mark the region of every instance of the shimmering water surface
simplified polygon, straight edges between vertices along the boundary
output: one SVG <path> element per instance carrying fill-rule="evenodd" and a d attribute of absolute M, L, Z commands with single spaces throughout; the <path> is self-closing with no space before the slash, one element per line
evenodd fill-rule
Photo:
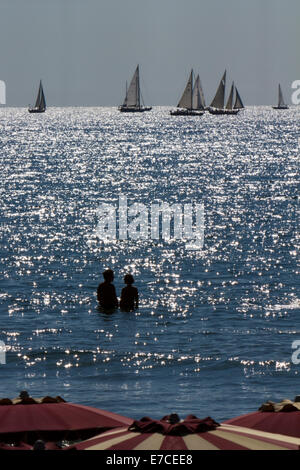
<path fill-rule="evenodd" d="M 33 396 L 62 395 L 66 400 L 95 406 L 136 418 L 147 415 L 159 418 L 172 411 L 182 416 L 192 413 L 221 420 L 256 409 L 264 400 L 290 398 L 300 392 L 299 365 L 292 363 L 292 341 L 300 340 L 299 250 L 298 224 L 299 220 L 299 107 L 280 112 L 264 107 L 248 109 L 236 116 L 213 116 L 206 114 L 200 118 L 171 117 L 168 108 L 156 108 L 150 113 L 125 115 L 112 108 L 50 108 L 43 115 L 31 115 L 24 109 L 0 109 L 0 164 L 1 176 L 0 239 L 0 304 L 1 316 L 0 339 L 7 345 L 6 364 L 0 365 L 0 395 L 13 397 L 26 388 Z M 205 208 L 205 242 L 202 251 L 189 252 L 182 240 L 118 240 L 104 245 L 95 235 L 97 209 L 102 202 L 117 203 L 120 193 L 128 196 L 128 206 L 136 202 L 148 205 L 158 201 L 183 204 L 204 202 Z M 134 313 L 115 312 L 109 316 L 97 310 L 96 291 L 103 269 L 108 267 L 115 269 L 115 287 L 120 295 L 125 272 L 133 273 L 140 293 L 140 308 Z"/>

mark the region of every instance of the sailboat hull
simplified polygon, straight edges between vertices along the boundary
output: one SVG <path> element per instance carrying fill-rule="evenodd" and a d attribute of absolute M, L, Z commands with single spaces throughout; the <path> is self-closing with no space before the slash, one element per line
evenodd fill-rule
<path fill-rule="evenodd" d="M 205 113 L 202 111 L 197 111 L 185 109 L 177 109 L 179 110 L 171 111 L 170 110 L 170 115 L 175 116 L 201 116 Z"/>
<path fill-rule="evenodd" d="M 290 108 L 287 106 L 273 106 L 273 109 L 280 110 L 286 110 Z"/>
<path fill-rule="evenodd" d="M 132 107 L 120 106 L 119 109 L 120 112 L 124 112 L 131 113 L 142 112 L 149 111 L 153 108 L 151 107 Z"/>
<path fill-rule="evenodd" d="M 223 108 L 225 109 L 215 108 L 209 107 L 208 110 L 210 114 L 219 115 L 236 115 L 241 110 L 239 109 L 229 109 Z"/>
<path fill-rule="evenodd" d="M 39 109 L 31 108 L 27 110 L 30 112 L 28 113 L 41 113 L 45 112 L 45 109 Z"/>

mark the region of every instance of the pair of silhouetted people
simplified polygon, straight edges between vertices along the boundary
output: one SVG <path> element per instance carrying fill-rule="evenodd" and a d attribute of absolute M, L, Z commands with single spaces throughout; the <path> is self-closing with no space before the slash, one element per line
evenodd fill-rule
<path fill-rule="evenodd" d="M 104 282 L 99 285 L 97 291 L 97 297 L 100 307 L 106 310 L 110 310 L 118 307 L 119 305 L 118 300 L 116 294 L 115 287 L 112 283 L 114 279 L 114 272 L 109 269 L 103 272 Z M 127 274 L 124 278 L 125 285 L 127 286 L 122 289 L 120 303 L 120 309 L 128 311 L 138 307 L 138 292 L 137 288 L 133 287 L 134 279 L 131 274 Z"/>

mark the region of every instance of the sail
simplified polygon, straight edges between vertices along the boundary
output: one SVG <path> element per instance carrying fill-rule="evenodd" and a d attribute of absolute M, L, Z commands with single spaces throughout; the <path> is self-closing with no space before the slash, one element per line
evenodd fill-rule
<path fill-rule="evenodd" d="M 234 109 L 243 109 L 244 107 L 244 106 L 238 91 L 236 87 L 235 89 L 236 93 L 236 101 L 235 99 Z"/>
<path fill-rule="evenodd" d="M 279 92 L 278 103 L 278 107 L 285 107 L 286 105 L 284 101 L 284 100 L 280 84 L 279 85 Z"/>
<path fill-rule="evenodd" d="M 45 108 L 46 110 L 46 102 L 43 90 L 42 84 L 41 80 L 40 82 L 39 89 L 35 105 L 35 108 L 44 110 Z"/>
<path fill-rule="evenodd" d="M 187 83 L 186 87 L 180 100 L 177 106 L 179 108 L 183 108 L 192 109 L 193 105 L 192 100 L 193 102 L 193 70 L 192 70 Z"/>
<path fill-rule="evenodd" d="M 46 102 L 44 93 L 43 88 L 41 83 L 41 93 L 40 108 L 42 109 L 46 109 Z"/>
<path fill-rule="evenodd" d="M 218 89 L 214 98 L 211 104 L 211 107 L 218 108 L 224 108 L 225 91 L 226 77 L 226 69 L 220 83 Z"/>
<path fill-rule="evenodd" d="M 201 101 L 203 109 L 205 109 L 206 105 L 205 102 L 204 93 L 203 91 L 201 81 L 199 76 L 199 89 Z"/>
<path fill-rule="evenodd" d="M 124 106 L 140 107 L 140 96 L 139 75 L 139 67 L 138 65 L 135 71 L 135 72 L 128 89 L 126 95 L 124 102 Z"/>
<path fill-rule="evenodd" d="M 231 110 L 233 106 L 233 99 L 234 87 L 234 83 L 232 83 L 232 85 L 229 97 L 226 105 L 226 109 Z"/>
<path fill-rule="evenodd" d="M 205 108 L 205 104 L 203 101 L 204 98 L 199 75 L 198 75 L 195 81 L 193 92 L 192 108 L 196 110 L 202 110 Z M 201 94 L 201 90 L 202 92 L 202 97 Z"/>

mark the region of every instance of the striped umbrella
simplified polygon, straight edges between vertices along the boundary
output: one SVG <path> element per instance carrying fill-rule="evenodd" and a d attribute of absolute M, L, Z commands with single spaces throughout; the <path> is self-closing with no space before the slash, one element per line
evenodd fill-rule
<path fill-rule="evenodd" d="M 269 402 L 262 404 L 258 411 L 239 416 L 228 420 L 224 423 L 267 432 L 278 433 L 288 436 L 300 438 L 300 402 L 298 401 L 293 402 L 289 400 L 284 400 L 279 403 Z"/>
<path fill-rule="evenodd" d="M 151 420 L 147 418 L 134 422 L 132 426 L 111 430 L 73 446 L 78 450 L 300 450 L 300 439 L 273 433 L 267 433 L 237 426 L 224 424 L 220 425 L 210 418 L 203 420 L 190 416 L 183 421 L 173 424 L 165 418 L 160 421 Z"/>
<path fill-rule="evenodd" d="M 13 400 L 7 399 L 0 400 L 0 443 L 13 442 L 17 443 L 21 441 L 31 445 L 38 439 L 42 439 L 46 441 L 55 441 L 63 439 L 71 440 L 85 439 L 104 431 L 121 426 L 128 426 L 133 423 L 132 419 L 104 410 L 73 403 L 67 403 L 60 397 L 46 397 L 38 399 L 27 396 Z"/>

